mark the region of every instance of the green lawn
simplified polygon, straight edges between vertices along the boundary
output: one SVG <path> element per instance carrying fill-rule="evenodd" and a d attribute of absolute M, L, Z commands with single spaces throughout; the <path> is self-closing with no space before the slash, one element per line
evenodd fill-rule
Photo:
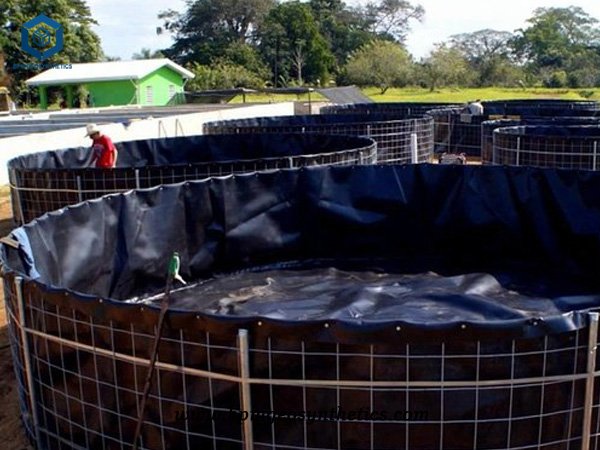
<path fill-rule="evenodd" d="M 550 98 L 576 100 L 583 100 L 587 98 L 580 94 L 594 94 L 588 99 L 595 100 L 600 100 L 600 89 L 577 89 L 515 88 L 468 88 L 464 89 L 448 88 L 440 89 L 433 92 L 427 89 L 415 88 L 389 89 L 383 96 L 378 88 L 367 88 L 362 91 L 376 102 L 448 102 L 463 103 L 478 99 L 486 100 L 507 99 L 523 99 Z M 247 96 L 246 102 L 264 102 L 303 101 L 308 101 L 308 95 L 287 95 L 253 94 Z M 314 92 L 311 96 L 312 101 L 323 101 L 326 99 Z M 237 96 L 231 103 L 242 103 L 242 96 Z"/>

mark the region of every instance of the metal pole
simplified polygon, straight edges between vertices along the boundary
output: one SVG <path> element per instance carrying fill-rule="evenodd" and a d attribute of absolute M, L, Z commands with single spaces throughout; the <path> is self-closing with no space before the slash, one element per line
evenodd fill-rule
<path fill-rule="evenodd" d="M 582 441 L 581 450 L 589 450 L 591 441 L 592 415 L 594 391 L 594 383 L 596 363 L 596 359 L 598 336 L 598 330 L 600 315 L 599 313 L 589 313 L 589 330 L 588 349 L 587 372 L 588 375 L 586 383 L 584 409 Z"/>
<path fill-rule="evenodd" d="M 251 386 L 249 382 L 250 376 L 250 369 L 248 335 L 248 331 L 244 329 L 240 329 L 238 333 L 239 358 L 239 362 L 241 385 L 241 413 L 247 412 L 247 418 L 243 422 L 243 426 L 242 430 L 244 443 L 244 450 L 253 450 L 253 438 L 252 421 L 251 417 L 252 413 L 251 394 Z"/>
<path fill-rule="evenodd" d="M 519 166 L 520 164 L 520 154 L 521 142 L 521 138 L 519 137 L 517 137 L 517 141 L 516 156 L 516 166 Z"/>
<path fill-rule="evenodd" d="M 135 169 L 135 177 L 136 189 L 140 189 L 140 180 L 139 169 Z"/>
<path fill-rule="evenodd" d="M 78 175 L 76 178 L 78 194 L 78 201 L 81 202 L 83 201 L 82 188 L 81 180 L 81 176 Z"/>
<path fill-rule="evenodd" d="M 418 138 L 416 133 L 412 133 L 410 137 L 411 159 L 412 164 L 416 164 L 419 162 L 418 157 Z"/>
<path fill-rule="evenodd" d="M 597 170 L 597 151 L 598 141 L 594 141 L 593 148 L 593 170 Z"/>
<path fill-rule="evenodd" d="M 25 303 L 22 291 L 23 277 L 15 277 L 14 284 L 18 304 L 19 324 L 20 335 L 22 344 L 24 363 L 24 367 L 27 386 L 29 393 L 30 407 L 36 443 L 36 448 L 41 448 L 41 440 L 39 424 L 39 420 L 37 412 L 37 399 L 31 365 L 31 357 L 26 328 Z"/>

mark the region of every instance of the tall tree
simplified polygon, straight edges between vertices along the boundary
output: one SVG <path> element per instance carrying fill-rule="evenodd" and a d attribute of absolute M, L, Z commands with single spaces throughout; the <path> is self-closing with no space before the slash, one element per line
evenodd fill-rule
<path fill-rule="evenodd" d="M 74 63 L 97 61 L 103 57 L 99 37 L 92 31 L 91 26 L 96 23 L 92 17 L 89 8 L 84 0 L 41 0 L 33 2 L 26 0 L 4 0 L 0 4 L 0 43 L 6 59 L 6 66 L 12 78 L 11 90 L 14 96 L 22 100 L 27 89 L 24 84 L 24 80 L 40 72 L 15 66 L 40 63 L 34 57 L 22 51 L 21 46 L 21 26 L 26 22 L 42 13 L 61 24 L 64 30 L 64 49 L 43 63 L 55 64 Z"/>
<path fill-rule="evenodd" d="M 399 44 L 387 41 L 375 40 L 365 45 L 352 54 L 345 68 L 345 72 L 344 76 L 349 83 L 356 84 L 360 86 L 379 86 L 382 95 L 391 87 L 404 87 L 411 81 L 413 64 L 410 56 L 406 50 Z"/>
<path fill-rule="evenodd" d="M 187 0 L 187 10 L 182 14 L 172 10 L 162 11 L 158 18 L 163 20 L 165 29 L 174 34 L 175 41 L 172 47 L 165 51 L 168 56 L 182 63 L 194 61 L 207 65 L 223 55 L 225 49 L 234 42 L 245 43 L 254 40 L 254 33 L 266 15 L 275 5 L 275 0 Z"/>
<path fill-rule="evenodd" d="M 539 70 L 544 67 L 562 68 L 567 67 L 572 56 L 586 50 L 590 46 L 598 43 L 600 35 L 597 25 L 598 21 L 586 13 L 582 8 L 572 6 L 565 8 L 539 8 L 535 10 L 532 17 L 528 20 L 529 26 L 524 29 L 517 30 L 517 35 L 513 43 L 516 52 L 532 64 L 534 68 Z"/>
<path fill-rule="evenodd" d="M 377 35 L 370 31 L 371 24 L 367 19 L 361 9 L 349 7 L 340 0 L 310 0 L 308 3 L 319 27 L 321 33 L 328 43 L 331 50 L 335 57 L 338 67 L 345 65 L 351 53 L 355 51 L 372 40 Z"/>
<path fill-rule="evenodd" d="M 335 65 L 335 61 L 325 39 L 320 33 L 319 28 L 309 6 L 298 1 L 292 1 L 280 4 L 271 10 L 259 31 L 261 51 L 270 65 L 275 77 L 275 82 L 280 84 L 283 79 L 300 78 L 313 83 L 326 81 Z M 301 46 L 302 64 L 302 73 L 299 75 L 298 58 L 298 52 Z"/>
<path fill-rule="evenodd" d="M 370 2 L 366 4 L 362 11 L 371 31 L 378 34 L 381 37 L 388 36 L 402 43 L 404 42 L 410 30 L 411 21 L 422 21 L 425 15 L 425 9 L 420 5 L 414 5 L 408 1 L 404 0 L 380 0 L 377 2 Z"/>
<path fill-rule="evenodd" d="M 426 59 L 421 62 L 421 78 L 432 92 L 438 87 L 460 85 L 465 86 L 470 84 L 472 75 L 467 61 L 463 55 L 458 49 L 449 47 L 444 44 L 437 44 L 435 48 Z"/>
<path fill-rule="evenodd" d="M 132 59 L 136 60 L 155 59 L 164 58 L 164 54 L 160 51 L 158 50 L 154 50 L 154 51 L 148 48 L 142 48 L 139 53 L 135 53 L 132 55 Z"/>
<path fill-rule="evenodd" d="M 450 37 L 450 45 L 460 51 L 468 61 L 477 78 L 476 84 L 480 86 L 487 86 L 509 84 L 513 82 L 511 74 L 514 74 L 518 69 L 511 59 L 511 54 L 509 44 L 513 38 L 513 34 L 509 32 L 485 29 L 474 32 L 455 35 Z"/>

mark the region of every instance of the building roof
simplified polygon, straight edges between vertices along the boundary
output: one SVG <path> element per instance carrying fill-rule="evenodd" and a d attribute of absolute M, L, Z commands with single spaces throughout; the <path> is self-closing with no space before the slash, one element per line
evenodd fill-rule
<path fill-rule="evenodd" d="M 184 78 L 191 79 L 195 75 L 181 66 L 167 59 L 148 59 L 146 60 L 120 61 L 94 63 L 72 64 L 72 69 L 62 68 L 55 68 L 47 70 L 27 80 L 25 83 L 31 86 L 44 85 L 51 85 L 75 83 L 84 83 L 100 81 L 131 80 L 139 80 L 165 66 L 180 74 Z"/>

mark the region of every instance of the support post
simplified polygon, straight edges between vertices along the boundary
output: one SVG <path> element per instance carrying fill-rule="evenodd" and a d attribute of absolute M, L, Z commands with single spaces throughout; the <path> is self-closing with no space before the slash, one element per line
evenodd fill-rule
<path fill-rule="evenodd" d="M 581 450 L 590 450 L 592 427 L 592 415 L 594 392 L 594 387 L 596 364 L 596 360 L 598 336 L 598 332 L 600 313 L 589 313 L 589 331 L 588 346 L 587 375 L 585 394 L 582 438 L 582 443 Z"/>
<path fill-rule="evenodd" d="M 411 159 L 411 163 L 416 165 L 419 161 L 418 154 L 418 137 L 416 133 L 411 133 L 410 138 Z"/>
<path fill-rule="evenodd" d="M 240 408 L 242 413 L 247 412 L 249 417 L 243 421 L 242 428 L 244 446 L 244 450 L 253 450 L 253 435 L 251 415 L 252 414 L 251 393 L 251 386 L 248 380 L 250 379 L 250 368 L 248 334 L 248 330 L 242 329 L 238 331 L 239 362 L 239 366 L 241 382 Z"/>
<path fill-rule="evenodd" d="M 79 202 L 83 202 L 83 194 L 82 189 L 81 176 L 78 175 L 76 178 L 78 194 L 78 200 Z"/>
<path fill-rule="evenodd" d="M 32 423 L 35 435 L 36 448 L 41 448 L 41 440 L 39 424 L 39 420 L 37 412 L 37 399 L 31 364 L 31 357 L 28 336 L 27 337 L 26 326 L 25 302 L 22 290 L 23 281 L 22 277 L 15 277 L 14 284 L 18 306 L 18 316 L 20 336 L 23 353 L 23 365 L 25 373 L 25 381 L 29 395 L 29 406 L 31 413 Z"/>
<path fill-rule="evenodd" d="M 45 86 L 39 86 L 39 101 L 40 107 L 42 110 L 46 110 L 48 108 L 48 104 L 47 87 Z"/>
<path fill-rule="evenodd" d="M 516 160 L 516 166 L 520 166 L 520 156 L 521 142 L 521 138 L 519 137 L 517 137 Z"/>
<path fill-rule="evenodd" d="M 593 148 L 593 170 L 597 170 L 597 153 L 598 141 L 594 141 Z"/>

